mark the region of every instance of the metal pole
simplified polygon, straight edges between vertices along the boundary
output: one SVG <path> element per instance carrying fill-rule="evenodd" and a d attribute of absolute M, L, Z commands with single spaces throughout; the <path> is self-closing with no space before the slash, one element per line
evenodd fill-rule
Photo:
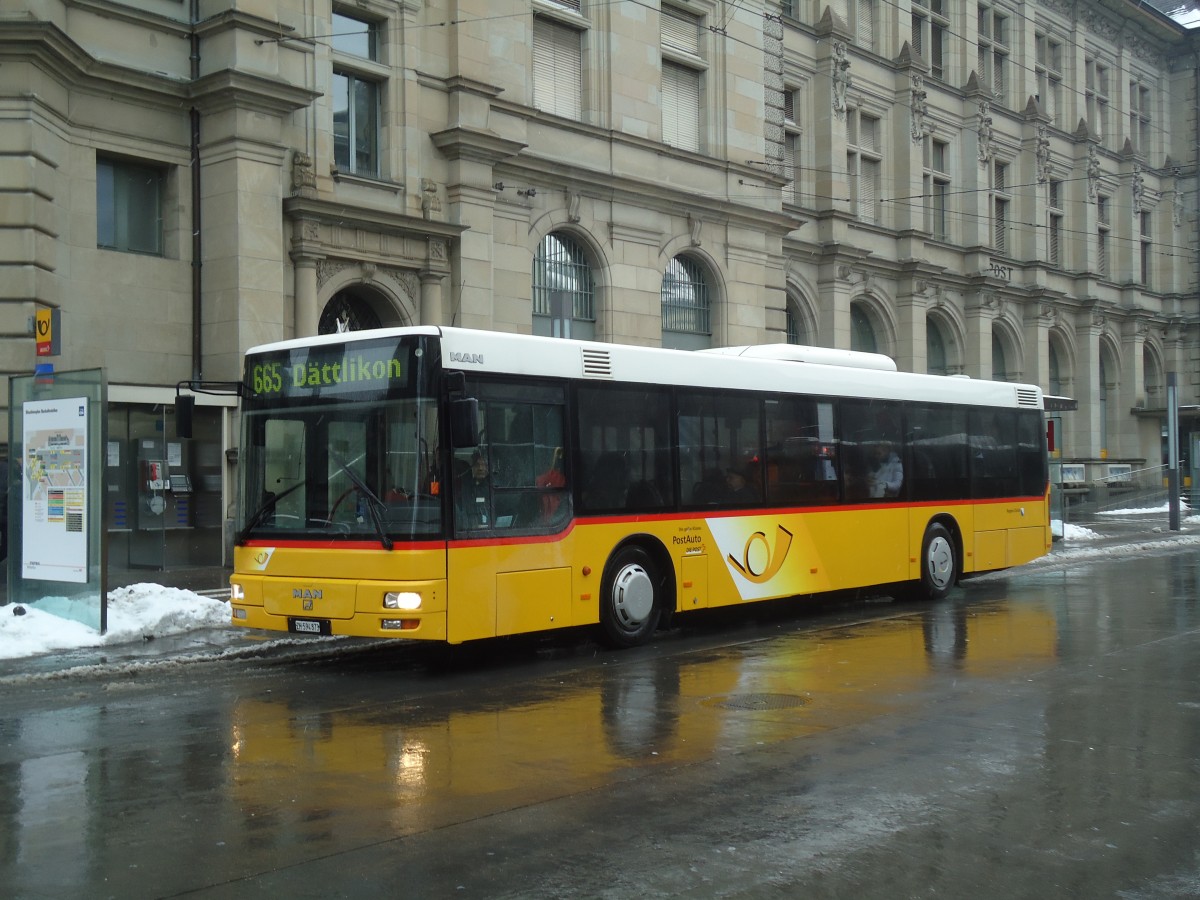
<path fill-rule="evenodd" d="M 1168 469 L 1169 529 L 1175 531 L 1180 530 L 1180 484 L 1178 466 L 1178 416 L 1177 373 L 1171 371 L 1167 376 L 1167 423 Z"/>

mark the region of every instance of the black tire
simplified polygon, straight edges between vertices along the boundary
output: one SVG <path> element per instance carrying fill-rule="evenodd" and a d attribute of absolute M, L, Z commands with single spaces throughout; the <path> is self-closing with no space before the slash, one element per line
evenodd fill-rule
<path fill-rule="evenodd" d="M 633 647 L 646 642 L 655 631 L 661 614 L 663 586 L 662 578 L 648 553 L 640 547 L 630 546 L 618 550 L 610 559 L 606 566 L 601 585 L 599 616 L 603 638 L 610 646 L 621 648 Z"/>
<path fill-rule="evenodd" d="M 942 524 L 934 522 L 927 527 L 923 540 L 920 559 L 921 567 L 921 576 L 919 582 L 914 584 L 916 596 L 925 600 L 939 600 L 946 597 L 957 581 L 958 577 L 958 564 L 956 544 L 950 531 Z"/>

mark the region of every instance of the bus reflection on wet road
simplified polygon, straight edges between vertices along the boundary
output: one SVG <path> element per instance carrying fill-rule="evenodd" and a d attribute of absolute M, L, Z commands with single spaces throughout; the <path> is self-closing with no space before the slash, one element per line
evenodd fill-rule
<path fill-rule="evenodd" d="M 1170 884 L 1199 884 L 1194 853 L 1200 725 L 1200 654 L 1194 553 L 1174 553 L 1063 569 L 1034 569 L 970 586 L 945 603 L 922 607 L 884 603 L 742 624 L 727 638 L 704 624 L 637 651 L 601 654 L 579 645 L 510 662 L 456 667 L 402 665 L 402 648 L 328 662 L 226 669 L 181 683 L 114 685 L 2 720 L 0 879 L 19 895 L 161 897 L 192 890 L 203 896 L 237 896 L 252 890 L 320 897 L 403 887 L 403 896 L 759 895 L 807 890 L 814 896 L 1116 896 L 1172 896 Z"/>

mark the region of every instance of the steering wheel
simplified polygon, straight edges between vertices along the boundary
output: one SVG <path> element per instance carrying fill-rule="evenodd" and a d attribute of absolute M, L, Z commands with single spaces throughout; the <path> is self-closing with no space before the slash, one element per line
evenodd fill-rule
<path fill-rule="evenodd" d="M 339 507 L 346 498 L 356 493 L 357 489 L 353 487 L 346 489 L 334 502 L 329 509 L 328 519 L 332 522 L 335 518 L 336 513 Z"/>

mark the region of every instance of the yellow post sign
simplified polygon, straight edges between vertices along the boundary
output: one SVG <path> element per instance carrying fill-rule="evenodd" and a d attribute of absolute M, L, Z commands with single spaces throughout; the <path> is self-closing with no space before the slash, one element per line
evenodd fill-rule
<path fill-rule="evenodd" d="M 35 316 L 36 353 L 38 357 L 59 355 L 60 346 L 59 309 L 37 308 Z"/>

